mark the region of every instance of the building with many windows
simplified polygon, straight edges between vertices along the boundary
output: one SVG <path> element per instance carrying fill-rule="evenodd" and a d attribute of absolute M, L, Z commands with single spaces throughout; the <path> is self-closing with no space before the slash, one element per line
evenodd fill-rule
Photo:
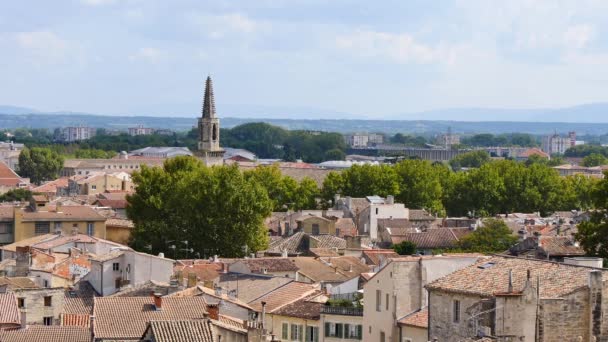
<path fill-rule="evenodd" d="M 91 127 L 85 126 L 71 126 L 69 127 L 65 127 L 61 129 L 61 133 L 59 139 L 64 142 L 73 142 L 90 139 L 92 137 L 96 135 L 96 129 Z"/>
<path fill-rule="evenodd" d="M 556 133 L 555 134 L 543 137 L 541 147 L 542 151 L 550 155 L 557 154 L 564 154 L 567 149 L 576 145 L 576 132 L 571 131 L 573 132 L 569 132 L 567 137 L 563 137 Z"/>

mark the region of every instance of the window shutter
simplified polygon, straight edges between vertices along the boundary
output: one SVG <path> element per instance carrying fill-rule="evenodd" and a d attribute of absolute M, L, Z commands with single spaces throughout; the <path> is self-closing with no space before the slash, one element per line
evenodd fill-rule
<path fill-rule="evenodd" d="M 348 324 L 344 324 L 344 338 L 348 338 L 347 339 L 350 337 L 350 333 L 349 329 L 350 325 Z"/>
<path fill-rule="evenodd" d="M 326 337 L 330 337 L 330 324 L 329 322 L 325 322 L 324 332 L 324 336 Z"/>
<path fill-rule="evenodd" d="M 297 330 L 297 326 L 293 324 L 291 326 L 291 336 L 290 336 L 292 341 L 295 341 L 296 339 Z"/>
<path fill-rule="evenodd" d="M 282 339 L 284 339 L 284 340 L 288 339 L 288 329 L 289 331 L 288 323 L 283 323 L 282 326 Z"/>
<path fill-rule="evenodd" d="M 302 325 L 298 325 L 298 329 L 299 335 L 298 333 L 299 341 L 304 341 L 303 325 L 302 327 Z"/>
<path fill-rule="evenodd" d="M 336 324 L 336 337 L 342 338 L 343 336 L 343 326 L 340 322 L 340 324 Z"/>
<path fill-rule="evenodd" d="M 319 335 L 318 328 L 314 327 L 316 328 L 313 328 L 314 340 L 314 342 L 319 342 Z"/>
<path fill-rule="evenodd" d="M 362 325 L 357 325 L 357 334 L 358 340 L 362 340 Z"/>

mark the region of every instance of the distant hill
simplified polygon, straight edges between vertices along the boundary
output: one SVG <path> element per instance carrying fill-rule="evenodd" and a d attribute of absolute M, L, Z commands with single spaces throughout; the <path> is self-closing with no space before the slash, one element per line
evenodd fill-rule
<path fill-rule="evenodd" d="M 21 107 L 4 105 L 0 105 L 0 113 L 3 114 L 23 114 L 38 113 L 38 111 L 30 108 Z"/>

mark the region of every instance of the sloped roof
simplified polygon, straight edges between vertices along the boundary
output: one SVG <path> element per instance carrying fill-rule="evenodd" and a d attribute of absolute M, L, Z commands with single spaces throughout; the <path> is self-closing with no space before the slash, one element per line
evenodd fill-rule
<path fill-rule="evenodd" d="M 588 267 L 584 267 L 534 259 L 527 259 L 504 256 L 494 256 L 488 259 L 481 260 L 476 263 L 434 281 L 427 285 L 426 289 L 477 295 L 488 297 L 492 296 L 496 293 L 505 293 L 508 288 L 509 270 L 512 270 L 513 287 L 514 291 L 521 291 L 527 278 L 527 271 L 530 271 L 532 281 L 535 287 L 537 276 L 540 281 L 540 298 L 557 298 L 566 295 L 586 286 L 589 280 L 589 274 L 593 269 Z M 608 280 L 608 271 L 601 269 L 602 275 L 604 281 Z"/>
<path fill-rule="evenodd" d="M 432 215 L 430 214 L 425 210 L 423 209 L 409 209 L 409 219 L 413 221 L 433 221 L 437 219 Z"/>
<path fill-rule="evenodd" d="M 21 240 L 11 244 L 0 247 L 0 249 L 12 252 L 16 252 L 16 247 L 32 246 L 38 243 L 48 240 L 55 239 L 59 237 L 59 235 L 51 234 L 43 234 L 45 235 L 40 235 L 32 237 L 27 239 Z"/>
<path fill-rule="evenodd" d="M 29 342 L 33 341 L 56 342 L 63 342 L 67 341 L 74 342 L 91 342 L 91 337 L 90 330 L 87 328 L 79 326 L 55 326 L 33 325 L 25 329 L 2 331 L 0 331 L 0 340 L 3 342 Z"/>
<path fill-rule="evenodd" d="M 282 272 L 297 271 L 298 267 L 291 260 L 287 258 L 254 258 L 252 259 L 244 259 L 239 261 L 239 263 L 242 263 L 247 266 L 252 273 L 264 273 L 264 270 L 268 272 Z"/>
<path fill-rule="evenodd" d="M 183 279 L 187 279 L 190 273 L 196 274 L 197 279 L 200 281 L 209 281 L 217 279 L 224 267 L 222 263 L 217 263 L 207 262 L 205 263 L 199 263 L 191 265 L 178 265 L 174 266 L 174 272 L 181 271 L 182 273 Z"/>
<path fill-rule="evenodd" d="M 160 321 L 167 320 L 172 321 L 204 319 L 206 312 L 206 303 L 203 297 L 162 297 L 162 310 L 156 310 L 153 299 L 150 295 L 146 297 L 95 297 L 93 315 L 96 317 L 94 329 L 96 338 L 117 339 L 134 339 L 142 336 L 146 328 L 147 323 L 151 321 Z"/>
<path fill-rule="evenodd" d="M 22 210 L 23 221 L 39 221 L 44 220 L 63 221 L 76 220 L 99 221 L 104 221 L 107 219 L 98 213 L 91 207 L 82 205 L 72 206 L 62 205 L 60 210 L 58 213 L 56 206 L 47 206 L 44 211 L 40 210 L 34 211 L 27 209 Z"/>
<path fill-rule="evenodd" d="M 370 264 L 375 265 L 380 265 L 381 261 L 391 258 L 398 258 L 401 256 L 393 250 L 387 249 L 370 249 L 361 251 L 362 255 Z"/>
<path fill-rule="evenodd" d="M 300 299 L 277 310 L 272 314 L 277 315 L 299 318 L 311 320 L 319 320 L 321 308 L 325 305 L 323 302 L 310 300 L 312 296 L 313 297 L 320 295 L 321 293 L 319 290 L 306 298 Z"/>
<path fill-rule="evenodd" d="M 565 236 L 541 236 L 537 238 L 539 239 L 539 246 L 544 252 L 550 256 L 584 256 L 586 253 L 580 246 L 576 245 L 573 237 Z"/>
<path fill-rule="evenodd" d="M 26 289 L 39 288 L 30 278 L 26 277 L 9 277 L 3 276 L 5 277 L 0 277 L 0 286 L 7 285 L 8 290 L 21 289 Z"/>
<path fill-rule="evenodd" d="M 398 323 L 404 325 L 422 328 L 428 328 L 428 306 L 423 308 L 410 314 L 409 314 L 398 320 Z"/>
<path fill-rule="evenodd" d="M 397 244 L 403 241 L 410 241 L 416 244 L 416 247 L 420 249 L 424 249 L 447 248 L 454 247 L 459 240 L 464 236 L 472 232 L 473 231 L 466 228 L 433 228 L 423 232 L 415 233 L 406 233 L 402 235 L 392 235 L 391 240 L 393 244 Z"/>
<path fill-rule="evenodd" d="M 272 241 L 271 242 L 267 251 L 264 252 L 271 254 L 281 254 L 284 249 L 291 255 L 308 253 L 308 250 L 315 242 L 316 246 L 312 248 L 333 248 L 342 249 L 346 248 L 346 240 L 332 235 L 311 235 L 303 232 L 299 232 L 289 237 L 282 237 Z"/>
<path fill-rule="evenodd" d="M 344 257 L 319 258 L 309 257 L 300 257 L 292 258 L 293 262 L 300 268 L 298 272 L 311 279 L 315 282 L 343 282 L 358 276 L 362 273 L 370 271 L 369 267 L 361 263 L 358 258 L 350 256 Z"/>
<path fill-rule="evenodd" d="M 343 237 L 347 235 L 350 236 L 355 236 L 357 232 L 355 224 L 352 218 L 338 218 L 335 224 L 336 229 L 338 232 L 339 237 Z"/>
<path fill-rule="evenodd" d="M 6 293 L 0 293 L 0 324 L 20 324 L 20 314 L 16 298 L 13 292 L 8 292 Z"/>
<path fill-rule="evenodd" d="M 212 325 L 209 319 L 204 320 L 170 321 L 150 321 L 142 337 L 150 330 L 156 342 L 216 342 Z"/>
<path fill-rule="evenodd" d="M 262 312 L 262 302 L 266 302 L 266 312 L 271 313 L 281 308 L 298 300 L 306 297 L 314 293 L 317 290 L 315 285 L 294 281 L 276 289 L 267 294 L 256 299 L 249 303 L 252 308 L 258 312 Z"/>
<path fill-rule="evenodd" d="M 65 291 L 65 295 L 63 309 L 63 314 L 82 315 L 90 315 L 93 310 L 94 299 L 98 294 L 90 284 L 88 281 L 81 280 L 74 285 L 74 287 Z M 86 324 L 88 325 L 88 320 Z"/>
<path fill-rule="evenodd" d="M 39 186 L 32 189 L 32 192 L 45 193 L 57 193 L 57 189 L 60 188 L 64 188 L 68 186 L 68 177 L 62 177 L 55 180 L 47 182 Z"/>
<path fill-rule="evenodd" d="M 12 169 L 11 169 L 3 162 L 0 161 L 0 185 L 9 186 L 16 186 L 23 181 L 22 180 Z"/>
<path fill-rule="evenodd" d="M 231 273 L 222 273 L 220 276 L 219 286 L 221 286 L 224 292 L 235 290 L 238 290 L 237 294 L 237 298 L 247 303 L 267 294 L 284 285 L 293 281 L 292 279 L 283 277 L 274 277 L 259 275 Z"/>

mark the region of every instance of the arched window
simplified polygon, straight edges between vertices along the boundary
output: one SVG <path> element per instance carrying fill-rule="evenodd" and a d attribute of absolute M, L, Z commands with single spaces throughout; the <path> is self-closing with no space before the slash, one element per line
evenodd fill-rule
<path fill-rule="evenodd" d="M 217 140 L 217 136 L 218 134 L 217 129 L 217 125 L 215 124 L 213 124 L 212 133 L 212 140 L 215 141 Z"/>

